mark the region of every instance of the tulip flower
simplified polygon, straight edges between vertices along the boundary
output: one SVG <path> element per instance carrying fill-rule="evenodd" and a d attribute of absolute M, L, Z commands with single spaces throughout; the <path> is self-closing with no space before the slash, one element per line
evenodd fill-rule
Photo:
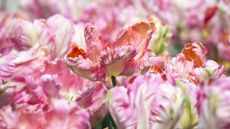
<path fill-rule="evenodd" d="M 43 129 L 68 129 L 72 128 L 79 129 L 90 129 L 91 127 L 89 123 L 89 114 L 85 111 L 81 109 L 76 107 L 72 107 L 65 101 L 57 100 L 61 102 L 54 102 L 59 104 L 57 105 L 54 104 L 54 108 L 48 111 L 44 112 L 26 112 L 22 110 L 24 109 L 19 108 L 13 109 L 12 107 L 8 106 L 1 109 L 0 110 L 0 121 L 1 119 L 0 127 L 4 129 L 22 129 L 26 128 Z"/>
<path fill-rule="evenodd" d="M 85 29 L 85 36 L 86 50 L 78 47 L 80 46 L 73 45 L 71 51 L 67 54 L 66 59 L 67 63 L 72 69 L 76 73 L 84 77 L 88 78 L 92 80 L 104 80 L 105 75 L 107 77 L 116 76 L 122 74 L 126 65 L 131 61 L 136 61 L 140 60 L 145 53 L 147 47 L 152 34 L 155 30 L 153 22 L 145 23 L 147 22 L 141 22 L 127 28 L 115 42 L 111 43 L 106 42 L 102 40 L 100 34 L 93 25 L 88 24 Z"/>
<path fill-rule="evenodd" d="M 211 84 L 207 83 L 204 88 L 203 93 L 203 99 L 199 100 L 201 101 L 200 104 L 201 107 L 200 112 L 200 119 L 199 128 L 206 129 L 228 129 L 230 126 L 230 111 L 229 113 L 230 107 L 229 103 L 230 91 L 229 83 L 230 79 L 227 77 L 224 77 L 214 80 Z"/>
<path fill-rule="evenodd" d="M 102 119 L 107 113 L 107 110 L 105 106 L 104 100 L 107 88 L 108 87 L 106 83 L 98 82 L 92 82 L 88 80 L 82 78 L 73 73 L 62 60 L 52 61 L 52 62 L 47 61 L 42 65 L 44 65 L 42 69 L 39 67 L 37 68 L 35 73 L 29 73 L 29 75 L 23 77 L 23 74 L 19 74 L 15 77 L 14 75 L 11 79 L 12 82 L 8 84 L 12 84 L 14 82 L 19 82 L 22 86 L 20 89 L 19 85 L 15 85 L 18 87 L 12 94 L 11 97 L 11 104 L 20 106 L 29 111 L 46 111 L 51 108 L 54 100 L 63 99 L 71 104 L 72 103 L 76 103 L 80 108 L 84 108 L 89 114 L 89 121 L 93 124 L 91 124 L 94 128 Z"/>
<path fill-rule="evenodd" d="M 184 82 L 181 83 L 181 86 L 175 86 L 172 82 L 168 81 L 164 81 L 160 76 L 152 74 L 146 74 L 143 76 L 137 76 L 133 79 L 127 81 L 127 83 L 123 86 L 116 87 L 110 90 L 107 95 L 106 99 L 108 108 L 111 114 L 114 121 L 119 129 L 156 129 L 162 128 L 163 129 L 192 127 L 196 126 L 197 122 L 197 113 L 195 109 L 196 102 L 196 98 L 198 90 L 195 85 L 190 83 Z"/>
<path fill-rule="evenodd" d="M 71 42 L 70 41 L 73 33 L 72 24 L 69 20 L 64 17 L 60 15 L 55 15 L 46 20 L 34 20 L 34 22 L 33 23 L 25 20 L 19 19 L 15 19 L 10 22 L 7 28 L 8 30 L 7 35 L 3 38 L 7 39 L 8 42 L 14 44 L 15 48 L 19 50 L 26 50 L 33 47 L 40 47 L 37 49 L 45 49 L 48 53 L 51 59 L 53 59 L 57 57 L 63 57 L 66 53 Z M 62 25 L 62 28 L 58 27 Z"/>

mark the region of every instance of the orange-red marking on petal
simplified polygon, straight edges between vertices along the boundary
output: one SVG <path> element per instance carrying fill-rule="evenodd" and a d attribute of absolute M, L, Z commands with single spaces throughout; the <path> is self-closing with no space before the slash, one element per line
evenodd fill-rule
<path fill-rule="evenodd" d="M 156 65 L 153 65 L 151 68 L 151 72 L 157 73 L 161 73 L 160 74 L 164 71 L 163 70 L 160 66 Z"/>
<path fill-rule="evenodd" d="M 166 81 L 167 80 L 167 76 L 166 76 L 164 72 L 163 74 L 163 68 L 158 65 L 153 65 L 150 70 L 151 72 L 155 73 L 159 73 L 160 74 L 162 79 Z"/>
<path fill-rule="evenodd" d="M 71 52 L 66 56 L 69 57 L 74 58 L 79 56 L 80 55 L 84 58 L 86 58 L 86 53 L 83 49 L 79 48 L 76 44 L 73 44 L 71 47 Z"/>
<path fill-rule="evenodd" d="M 183 49 L 182 52 L 184 55 L 186 59 L 186 60 L 191 61 L 194 63 L 195 67 L 199 67 L 203 65 L 204 61 L 204 56 L 205 56 L 207 51 L 205 47 L 200 43 L 189 43 L 191 44 L 187 44 Z"/>

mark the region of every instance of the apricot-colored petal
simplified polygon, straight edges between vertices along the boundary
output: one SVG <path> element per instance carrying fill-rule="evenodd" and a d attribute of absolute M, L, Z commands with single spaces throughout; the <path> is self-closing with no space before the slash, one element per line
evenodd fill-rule
<path fill-rule="evenodd" d="M 136 24 L 135 24 L 129 27 L 125 30 L 123 32 L 119 38 L 115 41 L 113 45 L 116 47 L 119 46 L 126 45 L 130 45 L 137 49 L 137 56 L 136 54 L 135 59 L 139 59 L 143 54 L 148 45 L 149 41 L 151 38 L 152 33 L 155 31 L 155 26 L 153 22 L 145 23 L 147 22 L 141 22 Z"/>
<path fill-rule="evenodd" d="M 205 62 L 205 58 L 207 51 L 205 47 L 200 43 L 193 42 L 195 43 L 190 43 L 185 46 L 182 51 L 183 55 L 185 56 L 186 60 L 188 60 L 192 62 L 193 62 L 195 67 L 199 67 L 203 66 Z"/>

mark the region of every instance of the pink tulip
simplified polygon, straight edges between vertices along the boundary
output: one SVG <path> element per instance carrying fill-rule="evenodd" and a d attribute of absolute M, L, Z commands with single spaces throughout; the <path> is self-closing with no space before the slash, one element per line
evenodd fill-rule
<path fill-rule="evenodd" d="M 72 48 L 69 54 L 67 54 L 66 59 L 67 63 L 73 70 L 76 73 L 92 80 L 104 80 L 105 76 L 107 77 L 116 76 L 122 74 L 126 65 L 131 61 L 137 61 L 141 59 L 145 53 L 147 47 L 152 33 L 155 31 L 153 22 L 145 23 L 147 22 L 141 22 L 127 28 L 115 42 L 111 43 L 106 42 L 101 39 L 101 35 L 94 26 L 88 24 L 85 29 L 86 50 L 82 49 L 75 45 Z"/>
<path fill-rule="evenodd" d="M 7 35 L 3 38 L 7 39 L 7 42 L 10 43 L 14 44 L 14 47 L 19 50 L 27 50 L 30 48 L 34 48 L 39 47 L 39 49 L 45 49 L 50 56 L 52 60 L 53 59 L 57 57 L 63 57 L 66 53 L 70 45 L 73 32 L 72 24 L 69 20 L 64 17 L 60 15 L 55 15 L 45 20 L 34 20 L 34 22 L 30 22 L 25 20 L 19 19 L 15 19 L 10 22 L 7 28 Z M 61 28 L 59 27 L 62 26 Z"/>
<path fill-rule="evenodd" d="M 209 84 L 205 85 L 203 93 L 203 99 L 199 100 L 201 101 L 200 104 L 201 109 L 200 110 L 200 119 L 199 128 L 206 129 L 228 129 L 230 126 L 230 98 L 230 90 L 229 83 L 230 79 L 228 77 L 224 77 L 215 80 Z"/>
<path fill-rule="evenodd" d="M 204 68 L 200 67 L 194 69 L 194 71 L 195 75 L 199 78 L 200 82 L 205 82 L 208 78 L 217 79 L 221 77 L 225 76 L 224 71 L 224 67 L 218 64 L 214 61 L 212 60 L 208 60 L 206 63 Z"/>
<path fill-rule="evenodd" d="M 13 42 L 9 42 L 9 27 L 14 19 L 19 19 L 26 18 L 21 15 L 22 14 L 17 14 L 11 15 L 7 12 L 0 12 L 2 16 L 0 22 L 0 34 L 1 32 L 0 39 L 0 43 L 1 41 L 0 48 L 0 53 L 3 55 L 10 53 L 11 51 L 15 46 Z M 21 46 L 20 49 L 26 48 L 25 44 L 24 46 Z"/>
<path fill-rule="evenodd" d="M 71 129 L 69 128 L 78 129 L 89 129 L 91 128 L 89 122 L 89 114 L 85 111 L 77 107 L 70 107 L 72 106 L 68 104 L 68 102 L 62 100 L 58 100 L 56 101 L 61 101 L 63 102 L 58 102 L 58 108 L 57 106 L 56 108 L 54 103 L 54 108 L 48 111 L 40 112 L 26 112 L 22 109 L 20 108 L 12 109 L 13 107 L 8 106 L 1 109 L 0 112 L 0 121 L 1 119 L 0 127 L 3 129 L 22 129 L 26 128 L 41 129 Z"/>
<path fill-rule="evenodd" d="M 15 64 L 13 63 L 13 59 L 15 55 L 11 54 L 7 54 L 9 55 L 5 55 L 1 56 L 0 54 L 0 82 L 1 80 L 0 84 L 2 84 L 4 81 L 4 79 L 10 78 L 12 75 L 15 68 Z"/>
<path fill-rule="evenodd" d="M 195 106 L 197 102 L 196 97 L 198 90 L 195 85 L 187 82 L 182 82 L 183 86 L 182 85 L 178 87 L 173 84 L 169 81 L 164 81 L 160 76 L 152 74 L 147 74 L 143 76 L 137 76 L 128 80 L 125 86 L 115 87 L 109 91 L 106 99 L 108 108 L 118 128 L 119 129 L 155 129 L 163 128 L 165 129 L 170 128 L 189 127 L 194 126 L 197 122 L 197 115 Z M 186 113 L 192 113 L 191 117 Z M 185 95 L 189 97 L 185 100 Z"/>
<path fill-rule="evenodd" d="M 27 76 L 26 76 L 21 72 L 15 74 L 10 80 L 16 83 L 17 81 L 20 85 L 15 84 L 18 88 L 13 91 L 11 98 L 10 103 L 14 105 L 15 104 L 19 106 L 24 108 L 24 110 L 29 111 L 45 111 L 49 110 L 52 106 L 53 101 L 56 99 L 64 99 L 70 103 L 75 103 L 79 105 L 79 107 L 84 108 L 88 112 L 90 116 L 89 118 L 91 123 L 93 127 L 97 126 L 97 125 L 107 113 L 107 110 L 105 106 L 104 100 L 107 88 L 107 84 L 100 82 L 92 82 L 88 80 L 82 78 L 73 73 L 62 60 L 58 60 L 54 61 L 47 61 L 41 66 L 33 70 L 33 72 L 27 70 L 25 66 L 22 69 L 22 65 L 20 68 L 26 72 Z M 7 84 L 10 85 L 11 83 Z"/>

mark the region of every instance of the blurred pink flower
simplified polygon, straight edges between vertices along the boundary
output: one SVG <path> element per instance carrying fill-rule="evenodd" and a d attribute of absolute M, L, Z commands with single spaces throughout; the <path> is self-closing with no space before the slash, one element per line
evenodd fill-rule
<path fill-rule="evenodd" d="M 58 105 L 54 104 L 54 108 L 48 111 L 40 112 L 25 112 L 23 109 L 15 107 L 15 108 L 8 106 L 1 109 L 0 110 L 0 127 L 3 129 L 22 129 L 26 128 L 41 129 L 71 129 L 69 128 L 78 129 L 90 129 L 91 127 L 89 121 L 89 114 L 85 111 L 75 106 L 75 107 L 69 105 L 67 101 L 61 100 L 56 100 Z"/>
<path fill-rule="evenodd" d="M 1 32 L 0 39 L 0 43 L 1 41 L 0 48 L 0 54 L 3 55 L 7 54 L 15 47 L 14 43 L 10 42 L 9 41 L 9 37 L 8 39 L 9 33 L 9 27 L 14 19 L 22 19 L 27 17 L 24 17 L 21 13 L 17 14 L 11 15 L 7 12 L 0 12 L 2 16 L 0 22 L 0 34 Z M 21 49 L 23 48 L 22 46 Z"/>
<path fill-rule="evenodd" d="M 106 40 L 113 41 L 120 32 L 121 29 L 126 25 L 128 25 L 144 19 L 142 16 L 141 11 L 138 10 L 139 5 L 135 5 L 135 2 L 131 0 L 118 1 L 110 0 L 111 1 L 105 0 L 98 0 L 94 1 L 90 0 L 86 1 L 66 0 L 62 0 L 58 2 L 54 1 L 56 0 L 51 0 L 48 2 L 44 0 L 30 0 L 32 1 L 24 2 L 22 0 L 21 4 L 24 12 L 28 12 L 26 13 L 31 16 L 32 19 L 37 18 L 47 18 L 55 14 L 59 14 L 64 16 L 66 17 L 75 23 L 81 23 L 85 24 L 88 23 L 92 23 L 96 26 L 97 26 L 99 32 L 104 34 L 101 36 Z M 103 11 L 106 10 L 108 11 Z M 122 10 L 124 11 L 119 11 Z M 126 17 L 129 16 L 131 17 Z"/>
<path fill-rule="evenodd" d="M 190 76 L 194 69 L 194 67 L 193 62 L 191 62 L 187 60 L 183 57 L 182 58 L 179 54 L 179 56 L 171 58 L 166 64 L 165 68 L 166 74 L 170 74 L 175 78 L 179 80 L 180 79 L 190 79 Z"/>
<path fill-rule="evenodd" d="M 204 82 L 208 79 L 217 79 L 221 77 L 225 76 L 224 71 L 224 67 L 221 65 L 220 65 L 216 62 L 212 60 L 208 60 L 206 63 L 204 68 L 200 67 L 194 69 L 194 73 L 197 77 L 198 79 L 199 77 L 200 82 Z"/>
<path fill-rule="evenodd" d="M 27 73 L 24 73 L 17 71 L 15 75 L 10 78 L 10 82 L 7 83 L 7 85 L 16 85 L 17 88 L 12 92 L 11 98 L 9 102 L 13 105 L 18 105 L 16 106 L 21 107 L 26 111 L 31 111 L 29 112 L 38 111 L 45 111 L 49 110 L 52 106 L 53 101 L 56 99 L 63 99 L 71 103 L 75 103 L 79 105 L 79 107 L 84 108 L 90 115 L 89 119 L 93 127 L 97 126 L 97 125 L 103 118 L 107 114 L 107 110 L 105 106 L 104 100 L 107 89 L 107 84 L 102 82 L 92 82 L 86 79 L 81 78 L 72 72 L 64 62 L 64 61 L 60 59 L 55 61 L 45 61 L 44 64 L 31 71 L 27 70 L 28 66 L 23 68 L 21 66 L 19 70 L 23 70 Z"/>
<path fill-rule="evenodd" d="M 79 17 L 82 7 L 83 5 L 84 7 L 84 3 L 87 4 L 88 2 L 79 1 L 71 0 L 62 0 L 58 2 L 57 2 L 54 0 L 48 0 L 50 1 L 42 0 L 33 0 L 29 1 L 24 0 L 20 1 L 20 5 L 23 11 L 29 15 L 31 19 L 40 18 L 47 18 L 51 16 L 56 14 L 60 14 L 71 19 L 75 19 Z"/>
<path fill-rule="evenodd" d="M 30 22 L 25 20 L 19 19 L 15 19 L 11 20 L 6 27 L 7 31 L 6 30 L 6 34 L 3 38 L 9 43 L 7 44 L 13 44 L 14 47 L 18 50 L 27 50 L 30 48 L 36 47 L 40 49 L 44 49 L 49 54 L 51 59 L 53 59 L 57 57 L 63 57 L 70 45 L 73 32 L 72 24 L 69 20 L 64 17 L 60 15 L 54 15 L 46 20 L 42 19 L 38 20 L 34 20 L 34 22 Z"/>
<path fill-rule="evenodd" d="M 229 83 L 230 79 L 229 77 L 224 77 L 215 80 L 209 84 L 207 83 L 204 88 L 203 93 L 203 99 L 200 99 L 200 119 L 199 128 L 206 129 L 226 129 L 230 128 L 230 87 Z"/>
<path fill-rule="evenodd" d="M 1 56 L 0 54 L 0 83 L 1 85 L 4 81 L 4 79 L 10 78 L 12 75 L 14 71 L 15 67 L 15 65 L 12 60 L 13 60 L 15 55 L 11 54 L 7 54 L 9 55 L 3 55 Z"/>

